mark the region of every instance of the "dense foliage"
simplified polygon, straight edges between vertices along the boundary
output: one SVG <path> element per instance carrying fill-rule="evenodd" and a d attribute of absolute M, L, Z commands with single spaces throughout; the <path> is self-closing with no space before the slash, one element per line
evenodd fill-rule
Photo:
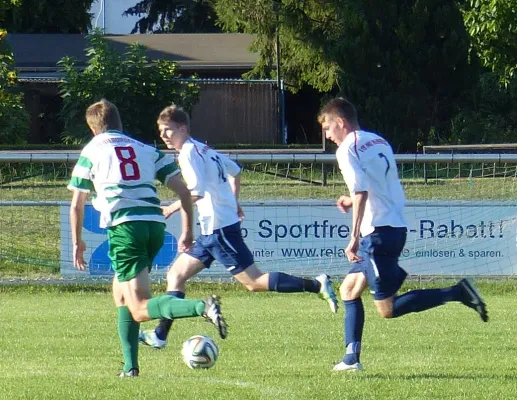
<path fill-rule="evenodd" d="M 495 142 L 514 141 L 517 135 L 516 114 L 517 23 L 517 0 L 399 0 L 391 2 L 376 0 L 137 0 L 125 14 L 141 16 L 133 31 L 141 33 L 247 32 L 257 35 L 252 48 L 260 57 L 256 66 L 246 77 L 276 77 L 276 39 L 280 39 L 281 57 L 281 76 L 291 92 L 310 87 L 321 93 L 321 101 L 338 94 L 348 97 L 358 106 L 363 127 L 381 132 L 391 140 L 398 151 L 414 151 L 420 144 Z M 96 44 L 89 50 L 92 56 L 85 76 L 71 70 L 72 60 L 64 59 L 62 65 L 76 85 L 68 91 L 64 87 L 67 140 L 76 141 L 81 131 L 69 130 L 75 117 L 73 106 L 107 93 L 113 98 L 111 83 L 123 84 L 121 93 L 142 96 L 148 103 L 152 85 L 144 86 L 146 79 L 157 80 L 170 73 L 178 75 L 174 65 L 161 62 L 137 72 L 140 66 L 149 65 L 142 48 L 133 45 L 125 55 L 109 55 Z M 88 12 L 94 0 L 5 0 L 0 3 L 0 24 L 11 33 L 86 33 L 91 27 L 91 16 Z M 2 108 L 20 104 L 21 97 L 13 91 L 16 87 L 11 55 L 8 51 L 2 61 L 3 93 L 9 93 L 9 105 L 3 99 Z M 3 112 L 2 124 L 16 131 L 27 122 L 23 116 L 8 123 L 8 118 L 16 113 Z M 134 119 L 134 112 L 128 112 L 127 126 L 143 138 L 148 136 Z M 303 109 L 300 114 L 315 114 L 316 110 Z M 129 108 L 124 95 L 121 99 L 123 107 Z M 107 62 L 110 67 L 103 71 L 102 62 Z M 176 86 L 171 95 L 179 93 Z"/>
<path fill-rule="evenodd" d="M 468 30 L 472 40 L 473 53 L 477 54 L 484 65 L 493 71 L 498 74 L 504 84 L 509 84 L 514 77 L 517 66 L 517 0 L 468 0 L 461 3 L 464 16 L 465 24 Z"/>
<path fill-rule="evenodd" d="M 146 50 L 144 46 L 137 44 L 130 45 L 124 55 L 111 48 L 99 31 L 88 36 L 91 45 L 86 51 L 88 58 L 87 67 L 82 71 L 76 68 L 74 59 L 66 57 L 59 62 L 66 75 L 66 80 L 61 85 L 61 92 L 64 102 L 62 114 L 65 124 L 63 139 L 66 143 L 82 143 L 91 138 L 83 115 L 88 105 L 103 98 L 110 100 L 119 108 L 125 131 L 134 137 L 148 143 L 153 143 L 158 140 L 156 122 L 159 112 L 168 104 L 177 103 L 189 110 L 198 99 L 199 89 L 195 83 L 183 83 L 173 78 L 178 78 L 176 63 L 165 60 L 150 61 L 145 54 Z"/>
<path fill-rule="evenodd" d="M 95 0 L 16 0 L 16 7 L 9 7 L 0 16 L 2 23 L 2 27 L 11 33 L 87 33 L 91 26 L 91 16 L 88 12 Z"/>
<path fill-rule="evenodd" d="M 140 32 L 152 31 L 154 25 L 159 31 L 169 24 L 183 27 L 172 31 L 204 32 L 199 24 L 183 24 L 185 17 L 194 13 L 199 17 L 210 16 L 207 20 L 212 24 L 214 20 L 210 7 L 215 11 L 218 24 L 227 32 L 245 32 L 255 34 L 256 38 L 253 48 L 260 56 L 259 61 L 248 77 L 276 77 L 276 39 L 279 34 L 281 53 L 281 75 L 290 91 L 296 91 L 308 85 L 323 93 L 322 100 L 339 93 L 351 99 L 358 105 L 363 126 L 379 131 L 391 139 L 398 151 L 414 151 L 420 144 L 485 142 L 515 140 L 512 74 L 517 64 L 515 10 L 516 0 L 442 0 L 400 0 L 393 2 L 378 0 L 234 0 L 186 1 L 144 0 L 131 10 L 137 9 L 145 16 L 140 22 Z M 497 78 L 501 76 L 508 87 L 501 87 Z M 496 73 L 488 73 L 482 67 L 487 67 Z M 497 107 L 488 99 L 497 99 Z"/>
<path fill-rule="evenodd" d="M 4 40 L 6 35 L 6 31 L 0 29 L 0 144 L 20 144 L 26 141 L 29 125 L 29 116 L 24 107 L 23 100 L 23 96 L 20 92 L 17 83 L 17 77 L 14 68 L 14 61 L 12 53 Z"/>
<path fill-rule="evenodd" d="M 216 25 L 217 19 L 210 0 L 141 0 L 134 6 L 125 11 L 124 15 L 139 16 L 140 18 L 133 29 L 132 33 L 149 33 L 153 32 L 158 33 L 206 33 L 221 32 L 221 29 Z"/>

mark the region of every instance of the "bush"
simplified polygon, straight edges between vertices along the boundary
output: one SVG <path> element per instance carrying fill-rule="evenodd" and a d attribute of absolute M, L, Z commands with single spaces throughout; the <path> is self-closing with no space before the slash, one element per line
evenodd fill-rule
<path fill-rule="evenodd" d="M 175 63 L 165 60 L 151 61 L 145 55 L 146 48 L 138 44 L 131 44 L 123 55 L 111 48 L 98 30 L 97 31 L 87 37 L 91 45 L 86 51 L 88 58 L 87 66 L 82 72 L 77 68 L 75 60 L 67 56 L 59 62 L 67 76 L 60 87 L 64 103 L 61 115 L 64 121 L 65 131 L 62 136 L 64 142 L 70 144 L 84 143 L 91 138 L 84 116 L 87 107 L 92 103 L 104 98 L 116 104 L 120 112 L 125 131 L 133 137 L 147 143 L 153 143 L 159 140 L 156 122 L 159 113 L 165 106 L 175 103 L 190 111 L 199 98 L 199 86 L 192 82 L 184 84 L 174 79 L 179 77 Z"/>
<path fill-rule="evenodd" d="M 23 105 L 23 96 L 20 92 L 17 86 L 17 78 L 13 68 L 14 64 L 14 59 L 12 53 L 4 40 L 7 32 L 0 29 L 0 143 L 20 144 L 26 142 L 30 122 L 30 118 Z"/>

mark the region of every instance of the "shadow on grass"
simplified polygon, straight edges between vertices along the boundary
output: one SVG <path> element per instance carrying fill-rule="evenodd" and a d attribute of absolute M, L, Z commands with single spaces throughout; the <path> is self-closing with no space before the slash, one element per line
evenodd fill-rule
<path fill-rule="evenodd" d="M 426 373 L 403 375 L 369 373 L 365 371 L 358 373 L 348 373 L 347 376 L 354 376 L 360 379 L 369 380 L 392 380 L 396 379 L 409 381 L 414 380 L 470 380 L 474 381 L 485 380 L 494 380 L 515 381 L 517 377 L 517 373 L 509 374 L 491 374 L 453 373 Z"/>

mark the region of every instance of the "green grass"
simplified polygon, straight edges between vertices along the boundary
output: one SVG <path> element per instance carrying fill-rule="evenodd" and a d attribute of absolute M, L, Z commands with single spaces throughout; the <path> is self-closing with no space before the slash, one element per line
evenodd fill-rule
<path fill-rule="evenodd" d="M 217 338 L 214 327 L 197 318 L 175 322 L 168 347 L 162 351 L 140 348 L 141 378 L 123 380 L 117 377 L 121 358 L 116 326 L 116 313 L 108 287 L 80 286 L 36 286 L 0 287 L 2 299 L 0 341 L 0 392 L 5 399 L 190 399 L 502 399 L 516 398 L 515 329 L 517 318 L 515 303 L 516 284 L 507 283 L 502 285 L 481 285 L 489 305 L 491 321 L 484 325 L 473 311 L 458 304 L 450 304 L 437 309 L 395 320 L 383 320 L 375 314 L 370 295 L 365 295 L 366 319 L 362 359 L 365 369 L 364 373 L 335 373 L 330 370 L 343 354 L 342 335 L 343 313 L 331 314 L 324 302 L 309 294 L 288 295 L 249 293 L 230 285 L 193 284 L 188 296 L 199 297 L 215 291 L 223 296 L 223 309 L 230 325 L 230 336 L 224 341 Z M 193 334 L 206 334 L 213 337 L 220 347 L 220 358 L 212 369 L 205 371 L 190 370 L 181 362 L 180 353 L 181 343 Z M 151 321 L 145 327 L 155 326 Z"/>

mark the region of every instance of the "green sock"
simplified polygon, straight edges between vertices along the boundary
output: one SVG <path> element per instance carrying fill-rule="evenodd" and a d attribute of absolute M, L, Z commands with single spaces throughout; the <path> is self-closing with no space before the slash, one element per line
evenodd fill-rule
<path fill-rule="evenodd" d="M 172 319 L 185 318 L 199 316 L 203 314 L 205 307 L 204 302 L 200 300 L 180 299 L 174 296 L 166 295 L 161 295 L 163 296 L 154 297 L 149 300 L 147 306 L 147 310 L 150 318 L 155 319 L 163 318 Z"/>
<path fill-rule="evenodd" d="M 118 330 L 121 343 L 124 362 L 124 373 L 134 368 L 139 368 L 138 361 L 138 347 L 139 345 L 138 340 L 140 324 L 135 321 L 134 320 L 127 306 L 118 307 Z"/>

